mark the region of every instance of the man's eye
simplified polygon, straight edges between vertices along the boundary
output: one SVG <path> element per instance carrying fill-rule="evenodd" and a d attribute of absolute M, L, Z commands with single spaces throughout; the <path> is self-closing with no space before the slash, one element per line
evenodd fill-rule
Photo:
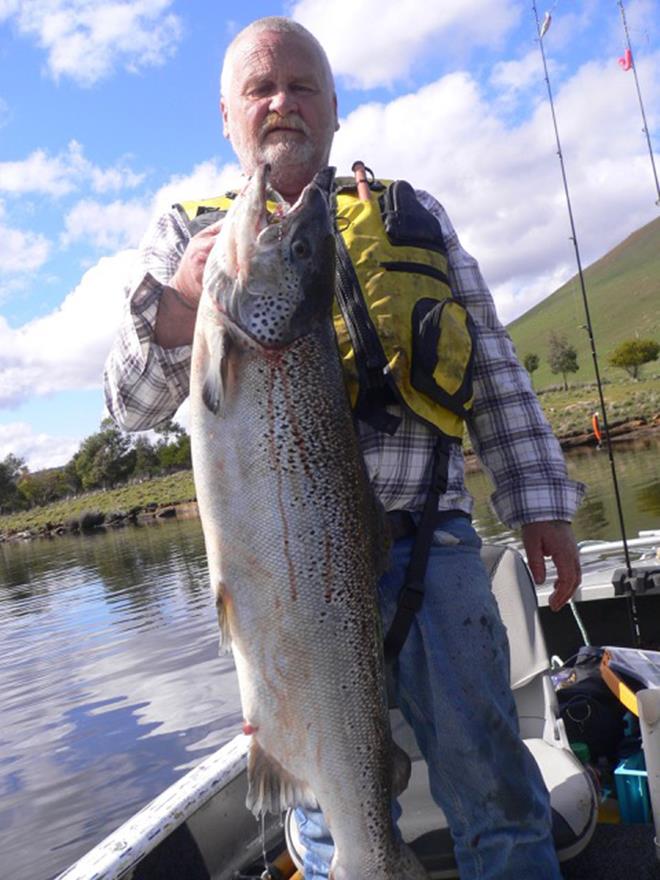
<path fill-rule="evenodd" d="M 310 94 L 316 91 L 312 86 L 304 84 L 295 83 L 291 85 L 291 90 L 298 93 L 306 93 Z"/>
<path fill-rule="evenodd" d="M 273 90 L 272 84 L 268 83 L 263 83 L 252 87 L 248 92 L 248 96 L 256 98 L 268 96 Z"/>

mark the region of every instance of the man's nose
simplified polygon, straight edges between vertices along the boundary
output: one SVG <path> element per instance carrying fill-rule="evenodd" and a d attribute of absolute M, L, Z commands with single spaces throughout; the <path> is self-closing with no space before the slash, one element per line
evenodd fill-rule
<path fill-rule="evenodd" d="M 272 112 L 276 112 L 283 117 L 294 111 L 298 110 L 297 102 L 294 95 L 286 89 L 279 89 L 271 98 L 269 108 Z"/>

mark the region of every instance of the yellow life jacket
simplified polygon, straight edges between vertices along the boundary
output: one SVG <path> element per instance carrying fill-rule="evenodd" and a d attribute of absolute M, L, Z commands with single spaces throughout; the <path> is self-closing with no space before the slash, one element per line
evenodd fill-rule
<path fill-rule="evenodd" d="M 400 420 L 387 411 L 387 404 L 398 403 L 446 439 L 461 441 L 465 418 L 472 405 L 472 367 L 474 348 L 474 324 L 465 309 L 453 298 L 447 275 L 447 254 L 438 220 L 420 204 L 408 182 L 372 183 L 369 201 L 359 200 L 353 179 L 336 180 L 338 284 L 333 318 L 349 396 L 357 416 L 392 434 Z M 181 203 L 193 233 L 230 207 L 232 194 L 203 201 Z M 267 203 L 268 210 L 275 210 L 275 204 Z"/>

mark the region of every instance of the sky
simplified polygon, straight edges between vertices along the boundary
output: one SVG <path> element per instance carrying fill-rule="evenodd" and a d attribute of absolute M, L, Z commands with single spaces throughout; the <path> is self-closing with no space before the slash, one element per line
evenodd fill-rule
<path fill-rule="evenodd" d="M 532 4 L 515 0 L 351 0 L 282 2 L 203 0 L 0 0 L 0 461 L 10 452 L 23 458 L 32 470 L 64 464 L 103 418 L 102 368 L 121 318 L 126 286 L 134 282 L 136 249 L 150 221 L 176 201 L 222 194 L 236 180 L 238 169 L 219 122 L 218 85 L 222 56 L 233 36 L 250 21 L 265 15 L 289 15 L 308 27 L 326 47 L 336 78 L 341 126 L 330 159 L 342 175 L 360 158 L 382 178 L 403 178 L 433 193 L 446 207 L 464 247 L 478 259 L 504 323 L 526 311 L 576 273 L 575 261 Z M 583 265 L 589 264 L 658 214 L 653 176 L 632 72 L 617 63 L 626 47 L 618 2 L 604 0 L 540 0 L 538 14 L 552 13 L 552 24 L 543 39 Z M 660 124 L 660 0 L 629 0 L 624 5 L 651 138 L 657 153 Z"/>

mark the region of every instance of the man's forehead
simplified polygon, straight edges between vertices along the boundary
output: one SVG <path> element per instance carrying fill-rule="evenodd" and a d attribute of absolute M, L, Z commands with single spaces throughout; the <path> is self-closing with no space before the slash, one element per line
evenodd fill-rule
<path fill-rule="evenodd" d="M 312 76 L 322 79 L 324 75 L 324 64 L 315 45 L 300 34 L 272 31 L 261 31 L 256 33 L 249 34 L 235 46 L 231 59 L 233 80 L 244 82 L 249 79 L 283 70 L 287 73 Z"/>

